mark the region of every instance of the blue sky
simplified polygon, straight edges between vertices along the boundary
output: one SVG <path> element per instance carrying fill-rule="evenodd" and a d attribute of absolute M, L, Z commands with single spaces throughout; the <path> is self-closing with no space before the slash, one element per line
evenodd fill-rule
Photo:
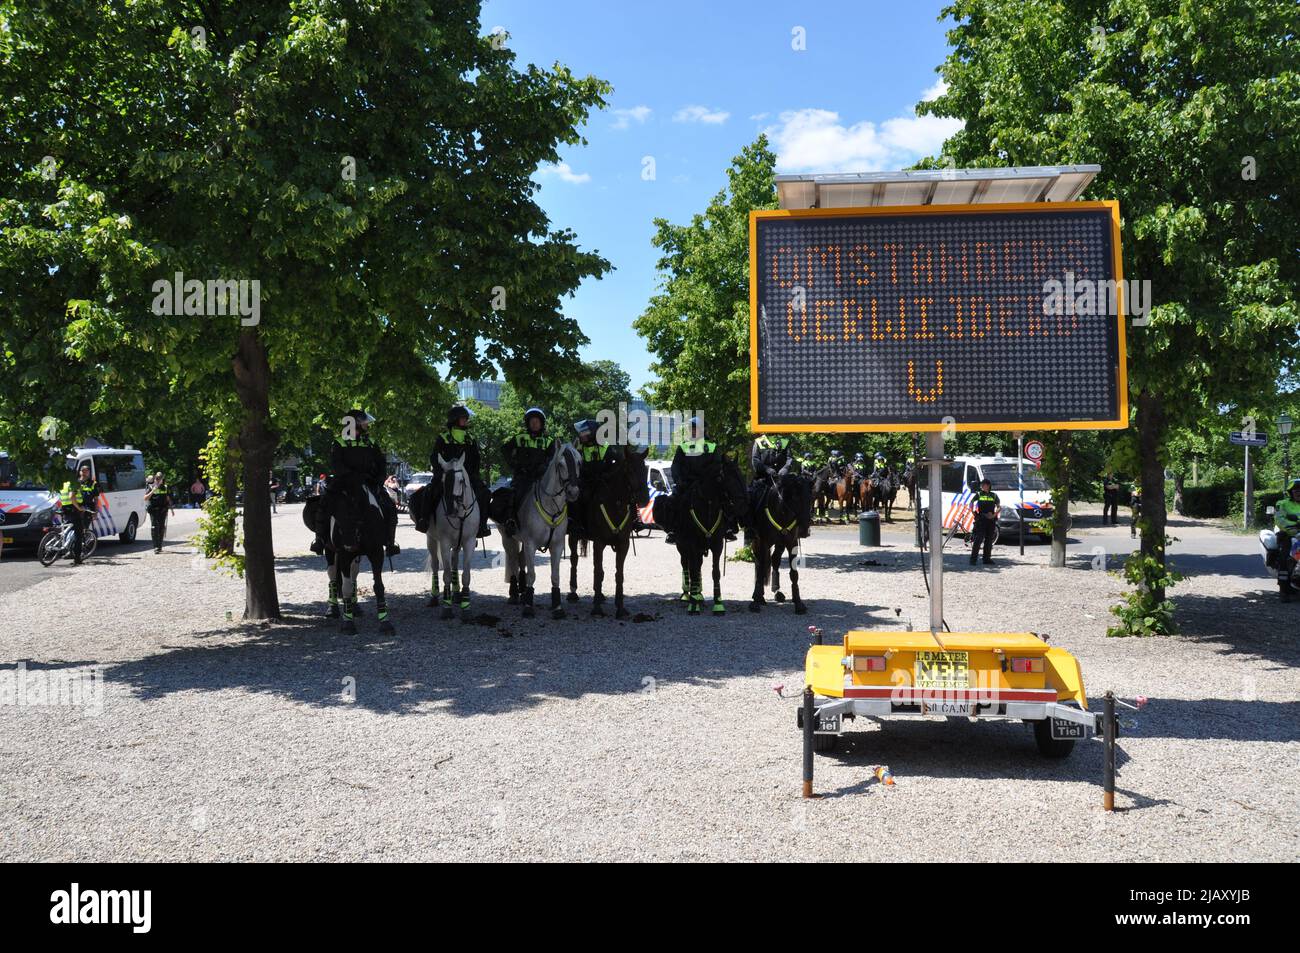
<path fill-rule="evenodd" d="M 592 74 L 613 84 L 610 108 L 592 116 L 584 132 L 589 145 L 565 149 L 559 166 L 540 171 L 540 201 L 555 226 L 574 229 L 582 247 L 599 252 L 616 267 L 600 281 L 586 281 L 564 307 L 591 340 L 584 359 L 614 358 L 631 374 L 634 390 L 649 381 L 651 356 L 630 326 L 656 289 L 655 250 L 650 244 L 655 216 L 684 223 L 723 186 L 728 161 L 763 130 L 772 138 L 782 172 L 859 171 L 902 168 L 938 150 L 953 123 L 914 115 L 914 107 L 939 80 L 935 69 L 946 55 L 945 24 L 937 20 L 942 3 L 826 0 L 805 5 L 767 0 L 650 0 L 489 0 L 483 6 L 482 29 L 504 28 L 520 63 L 565 64 L 581 75 Z M 655 180 L 642 179 L 643 158 L 654 157 Z M 800 27 L 804 50 L 794 50 Z"/>

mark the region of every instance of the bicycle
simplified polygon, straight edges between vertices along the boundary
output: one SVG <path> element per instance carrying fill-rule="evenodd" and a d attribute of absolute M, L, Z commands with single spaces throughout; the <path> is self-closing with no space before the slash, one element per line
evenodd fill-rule
<path fill-rule="evenodd" d="M 42 566 L 48 567 L 61 558 L 72 558 L 74 554 L 75 542 L 74 526 L 71 520 L 65 520 L 62 526 L 51 531 L 42 538 L 37 549 L 37 557 Z M 82 555 L 83 560 L 92 555 L 96 547 L 97 539 L 93 526 L 87 525 L 83 538 Z"/>

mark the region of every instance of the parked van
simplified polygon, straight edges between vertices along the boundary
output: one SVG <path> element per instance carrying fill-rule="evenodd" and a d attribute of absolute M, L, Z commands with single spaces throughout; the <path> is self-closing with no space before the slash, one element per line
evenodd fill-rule
<path fill-rule="evenodd" d="M 1000 534 L 1019 534 L 1023 515 L 1025 533 L 1050 538 L 1050 519 L 1053 513 L 1050 488 L 1038 470 L 1026 461 L 1023 471 L 1023 498 L 1019 485 L 1017 459 L 1009 457 L 966 456 L 955 458 L 953 462 L 944 466 L 941 473 L 941 490 L 943 501 L 943 526 L 947 529 L 954 527 L 965 534 L 971 531 L 974 519 L 973 502 L 983 479 L 989 478 L 993 492 L 999 495 L 1001 506 L 998 522 Z M 918 473 L 918 489 L 922 526 L 928 526 L 928 467 L 924 467 Z"/>
<path fill-rule="evenodd" d="M 98 538 L 116 536 L 123 542 L 133 542 L 145 513 L 144 497 L 146 475 L 142 453 L 129 446 L 121 449 L 108 447 L 78 448 L 65 456 L 67 474 L 55 487 L 20 479 L 13 463 L 6 453 L 0 450 L 0 514 L 3 518 L 4 544 L 36 545 L 53 524 L 60 509 L 60 492 L 63 481 L 75 481 L 80 467 L 87 464 L 101 492 L 100 505 L 92 526 Z"/>
<path fill-rule="evenodd" d="M 660 460 L 646 460 L 647 480 L 650 492 L 650 502 L 640 510 L 639 518 L 646 526 L 654 526 L 653 518 L 653 504 L 655 497 L 662 495 L 672 495 L 673 487 L 671 475 L 671 462 Z"/>

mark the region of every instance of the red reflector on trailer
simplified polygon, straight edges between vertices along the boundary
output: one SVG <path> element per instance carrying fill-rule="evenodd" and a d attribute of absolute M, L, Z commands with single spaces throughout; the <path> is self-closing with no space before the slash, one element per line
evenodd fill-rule
<path fill-rule="evenodd" d="M 1040 673 L 1044 671 L 1044 662 L 1042 658 L 1011 658 L 1011 671 L 1017 673 Z"/>
<path fill-rule="evenodd" d="M 859 671 L 882 672 L 886 671 L 886 658 L 883 656 L 866 656 L 858 655 L 853 657 L 854 670 Z"/>

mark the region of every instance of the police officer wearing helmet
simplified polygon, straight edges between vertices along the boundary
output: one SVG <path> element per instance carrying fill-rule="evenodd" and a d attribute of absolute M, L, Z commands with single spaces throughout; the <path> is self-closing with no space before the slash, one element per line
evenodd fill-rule
<path fill-rule="evenodd" d="M 762 434 L 755 439 L 751 449 L 751 460 L 752 478 L 749 490 L 750 514 L 756 511 L 770 479 L 781 481 L 797 463 L 796 451 L 789 436 Z M 811 498 L 804 492 L 807 488 L 800 484 L 798 501 L 792 501 L 798 514 L 799 536 L 805 539 L 809 534 L 809 525 L 811 521 Z"/>
<path fill-rule="evenodd" d="M 531 407 L 523 414 L 524 429 L 503 443 L 502 453 L 506 466 L 511 471 L 511 485 L 510 504 L 505 527 L 508 535 L 516 535 L 518 531 L 518 510 L 537 480 L 543 476 L 558 442 L 546 432 L 547 419 L 544 411 L 538 407 Z"/>
<path fill-rule="evenodd" d="M 449 409 L 446 428 L 437 436 L 434 448 L 430 455 L 430 470 L 435 474 L 443 473 L 439 459 L 449 461 L 460 458 L 479 506 L 480 518 L 478 537 L 488 537 L 491 532 L 488 520 L 488 492 L 481 475 L 481 454 L 479 445 L 469 432 L 473 412 L 465 405 L 458 404 Z M 444 491 L 442 481 L 434 480 L 429 484 L 429 499 L 426 509 L 426 513 L 433 513 L 439 502 Z"/>
<path fill-rule="evenodd" d="M 997 518 L 1001 499 L 991 490 L 991 481 L 987 478 L 980 481 L 980 489 L 972 503 L 975 511 L 972 538 L 972 549 L 970 557 L 970 564 L 976 564 L 978 552 L 983 545 L 983 564 L 990 564 L 993 540 L 997 529 Z"/>
<path fill-rule="evenodd" d="M 386 456 L 368 434 L 375 419 L 363 410 L 354 408 L 345 416 L 353 424 L 343 436 L 335 438 L 330 454 L 331 474 L 326 490 L 327 505 L 318 510 L 316 530 L 317 536 L 311 547 L 314 552 L 322 553 L 327 542 L 328 522 L 333 502 L 340 492 L 358 493 L 364 488 L 370 488 L 383 513 L 386 524 L 386 556 L 398 555 L 400 549 L 395 542 L 397 515 L 396 506 L 382 487 L 387 467 Z"/>
<path fill-rule="evenodd" d="M 676 448 L 670 470 L 674 496 L 685 500 L 692 485 L 702 480 L 720 478 L 728 462 L 716 444 L 706 439 L 704 423 L 699 417 L 692 417 L 685 425 L 685 437 Z M 728 510 L 725 538 L 730 541 L 736 539 L 738 526 Z M 675 533 L 669 533 L 668 543 L 675 543 Z"/>
<path fill-rule="evenodd" d="M 1300 478 L 1295 478 L 1288 483 L 1287 495 L 1276 504 L 1275 511 L 1275 522 L 1278 544 L 1278 576 L 1280 596 L 1283 602 L 1291 602 L 1290 569 L 1290 556 L 1292 541 L 1300 535 Z"/>
<path fill-rule="evenodd" d="M 842 451 L 836 449 L 831 451 L 828 462 L 828 465 L 834 475 L 838 478 L 842 478 L 844 474 L 846 463 L 843 457 Z"/>
<path fill-rule="evenodd" d="M 598 442 L 598 425 L 593 419 L 584 419 L 576 422 L 574 426 L 577 434 L 577 447 L 581 460 L 579 505 L 570 509 L 570 521 L 577 536 L 585 537 L 587 529 L 584 522 L 588 501 L 596 488 L 607 478 L 612 468 L 621 456 L 619 448 Z"/>

